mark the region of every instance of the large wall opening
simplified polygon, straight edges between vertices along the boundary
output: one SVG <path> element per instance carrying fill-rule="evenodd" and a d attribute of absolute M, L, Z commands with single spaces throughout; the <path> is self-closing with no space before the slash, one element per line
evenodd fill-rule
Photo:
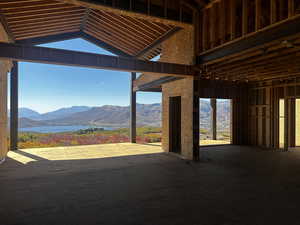
<path fill-rule="evenodd" d="M 232 114 L 231 110 L 232 106 L 232 101 L 229 99 L 220 99 L 200 98 L 200 145 L 204 146 L 209 145 L 220 145 L 231 144 L 232 134 L 231 128 L 232 118 Z"/>

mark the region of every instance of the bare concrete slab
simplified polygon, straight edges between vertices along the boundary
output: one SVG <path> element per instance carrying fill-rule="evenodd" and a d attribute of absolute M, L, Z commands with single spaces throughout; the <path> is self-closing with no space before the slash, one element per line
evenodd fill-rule
<path fill-rule="evenodd" d="M 84 224 L 161 225 L 193 224 L 206 225 L 235 225 L 298 224 L 300 220 L 299 210 L 300 204 L 300 151 L 280 152 L 263 151 L 257 148 L 234 146 L 222 146 L 202 148 L 202 162 L 198 163 L 187 162 L 173 156 L 162 153 L 159 146 L 145 145 L 127 145 L 128 154 L 132 146 L 133 151 L 149 149 L 147 153 L 116 156 L 108 157 L 96 157 L 97 146 L 93 151 L 86 147 L 87 152 L 91 151 L 92 157 L 85 159 L 78 156 L 69 149 L 28 150 L 14 153 L 34 159 L 26 163 L 18 161 L 13 156 L 0 166 L 0 224 L 36 225 L 65 224 L 69 225 Z M 99 148 L 108 148 L 113 147 L 106 145 Z M 54 156 L 63 152 L 64 156 Z"/>

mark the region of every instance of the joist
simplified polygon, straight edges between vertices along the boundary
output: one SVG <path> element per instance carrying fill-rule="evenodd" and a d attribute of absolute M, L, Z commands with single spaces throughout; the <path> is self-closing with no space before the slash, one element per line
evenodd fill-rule
<path fill-rule="evenodd" d="M 39 63 L 63 65 L 70 66 L 74 66 L 121 71 L 128 72 L 140 72 L 138 73 L 149 72 L 155 74 L 162 74 L 171 76 L 188 77 L 193 77 L 194 75 L 193 67 L 188 65 L 146 61 L 128 58 L 81 52 L 75 51 L 56 49 L 51 48 L 27 46 L 16 44 L 0 43 L 0 59 L 9 59 L 17 61 L 34 62 Z"/>
<path fill-rule="evenodd" d="M 106 3 L 102 1 L 102 2 L 90 0 L 58 0 L 61 2 L 69 3 L 75 5 L 88 8 L 100 10 L 114 13 L 120 15 L 129 16 L 141 19 L 149 20 L 155 22 L 163 23 L 181 27 L 189 27 L 193 25 L 188 23 L 182 22 L 180 21 L 179 10 L 178 11 L 178 16 L 171 19 L 152 15 L 150 9 L 157 9 L 154 11 L 161 11 L 160 9 L 164 10 L 164 6 L 168 5 L 164 5 L 160 7 L 154 5 L 150 3 L 145 3 L 139 2 L 136 0 L 131 0 L 135 3 L 133 4 L 135 5 L 139 4 L 138 8 L 141 9 L 147 9 L 148 13 L 139 12 L 131 11 L 125 7 L 121 8 L 119 8 L 116 6 L 104 4 Z"/>

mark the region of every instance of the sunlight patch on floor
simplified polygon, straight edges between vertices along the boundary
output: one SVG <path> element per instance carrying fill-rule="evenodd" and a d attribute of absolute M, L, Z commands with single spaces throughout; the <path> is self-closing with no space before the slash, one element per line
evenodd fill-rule
<path fill-rule="evenodd" d="M 19 153 L 21 151 L 9 151 L 8 153 L 8 157 L 13 159 L 23 164 L 27 164 L 27 163 L 36 161 L 38 161 L 30 157 L 23 155 Z"/>
<path fill-rule="evenodd" d="M 143 144 L 121 143 L 116 144 L 110 144 L 94 145 L 82 146 L 62 147 L 46 148 L 42 148 L 24 149 L 16 151 L 10 151 L 7 156 L 21 163 L 26 164 L 33 161 L 46 160 L 52 161 L 53 160 L 67 160 L 90 159 L 94 159 L 125 156 L 139 155 L 159 153 L 163 152 L 160 143 Z"/>
<path fill-rule="evenodd" d="M 200 140 L 200 146 L 213 145 L 223 145 L 230 144 L 230 141 L 228 140 Z"/>

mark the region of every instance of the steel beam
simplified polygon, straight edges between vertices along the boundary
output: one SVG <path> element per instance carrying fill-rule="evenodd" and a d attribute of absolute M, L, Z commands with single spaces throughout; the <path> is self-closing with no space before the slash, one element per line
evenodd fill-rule
<path fill-rule="evenodd" d="M 14 61 L 10 76 L 10 149 L 13 150 L 17 150 L 18 148 L 18 63 Z"/>
<path fill-rule="evenodd" d="M 135 91 L 151 91 L 153 89 L 157 90 L 157 88 L 158 88 L 163 84 L 177 80 L 181 79 L 180 77 L 166 76 L 152 81 L 136 87 L 134 87 Z"/>
<path fill-rule="evenodd" d="M 188 77 L 194 77 L 193 67 L 194 66 L 159 62 L 155 62 L 139 60 L 130 58 L 111 56 L 106 55 L 74 51 L 41 47 L 29 46 L 0 42 L 0 59 L 8 59 L 18 61 L 32 62 L 41 63 L 62 65 L 84 67 L 100 69 L 113 70 L 128 72 L 149 72 L 153 74 L 162 74 L 171 76 Z"/>
<path fill-rule="evenodd" d="M 212 136 L 212 140 L 217 140 L 217 106 L 216 102 L 217 104 L 216 98 L 212 98 L 210 99 L 211 111 L 211 128 Z"/>
<path fill-rule="evenodd" d="M 131 143 L 136 143 L 136 92 L 133 91 L 133 83 L 136 78 L 136 73 L 133 72 L 134 73 L 131 73 L 130 91 L 130 139 Z"/>

